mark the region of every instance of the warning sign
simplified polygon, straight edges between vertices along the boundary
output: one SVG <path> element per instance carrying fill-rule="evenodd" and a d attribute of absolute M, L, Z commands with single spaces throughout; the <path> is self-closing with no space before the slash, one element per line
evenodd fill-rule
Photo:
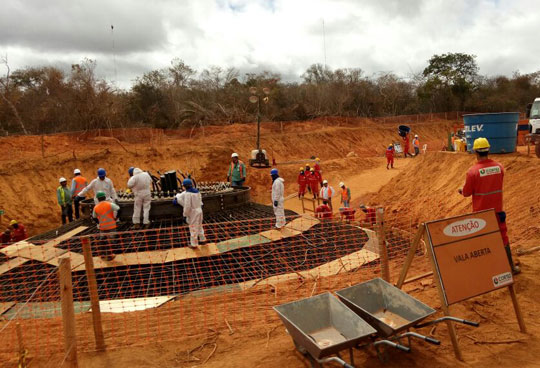
<path fill-rule="evenodd" d="M 426 223 L 427 234 L 435 263 L 441 282 L 446 305 L 450 305 L 497 289 L 512 284 L 513 280 L 509 263 L 505 251 L 494 210 L 489 210 Z"/>

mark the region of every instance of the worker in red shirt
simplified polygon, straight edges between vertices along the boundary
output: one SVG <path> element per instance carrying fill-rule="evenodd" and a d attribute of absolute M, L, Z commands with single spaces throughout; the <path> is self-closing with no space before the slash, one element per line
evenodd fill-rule
<path fill-rule="evenodd" d="M 10 244 L 11 242 L 11 231 L 8 227 L 1 235 L 0 240 L 0 248 L 4 247 Z"/>
<path fill-rule="evenodd" d="M 369 224 L 374 226 L 376 223 L 376 213 L 375 208 L 364 206 L 366 205 L 362 204 L 361 203 L 360 208 L 365 214 L 365 222 Z"/>
<path fill-rule="evenodd" d="M 459 193 L 466 197 L 472 196 L 472 204 L 474 212 L 495 208 L 498 223 L 505 249 L 513 274 L 517 274 L 521 271 L 519 267 L 514 265 L 507 233 L 506 220 L 506 214 L 503 210 L 503 190 L 504 169 L 501 164 L 488 158 L 490 144 L 486 138 L 476 138 L 473 144 L 473 149 L 476 154 L 477 159 L 477 163 L 468 170 L 463 188 L 457 189 Z"/>
<path fill-rule="evenodd" d="M 310 188 L 313 195 L 313 198 L 318 198 L 319 192 L 319 179 L 314 170 L 314 168 L 310 168 L 310 173 L 307 178 L 308 180 L 308 184 Z"/>
<path fill-rule="evenodd" d="M 13 242 L 17 242 L 25 239 L 28 238 L 26 230 L 23 224 L 19 224 L 17 220 L 11 220 L 10 225 L 12 227 L 11 236 L 11 241 Z"/>
<path fill-rule="evenodd" d="M 408 157 L 407 156 L 408 154 L 411 158 L 412 157 L 414 156 L 410 153 L 409 152 L 409 148 L 410 142 L 409 133 L 406 133 L 404 137 L 402 137 L 403 141 L 403 146 L 404 158 Z"/>
<path fill-rule="evenodd" d="M 316 208 L 315 213 L 316 213 L 316 217 L 320 219 L 331 219 L 332 217 L 332 211 L 330 207 L 328 206 L 328 202 L 325 200 L 323 200 L 323 203 Z"/>
<path fill-rule="evenodd" d="M 323 178 L 322 177 L 322 171 L 320 165 L 320 160 L 321 159 L 317 158 L 314 160 L 316 161 L 313 168 L 314 168 L 315 172 L 319 179 L 319 183 L 322 187 Z"/>
<path fill-rule="evenodd" d="M 304 168 L 300 166 L 300 172 L 298 176 L 297 182 L 299 186 L 298 192 L 298 196 L 299 198 L 303 198 L 305 194 L 307 185 L 308 183 L 308 179 L 306 175 L 305 176 Z"/>
<path fill-rule="evenodd" d="M 394 158 L 395 152 L 394 145 L 392 144 L 390 144 L 386 150 L 387 165 L 387 169 L 389 169 L 389 164 L 391 168 L 394 168 L 393 163 L 394 165 Z"/>

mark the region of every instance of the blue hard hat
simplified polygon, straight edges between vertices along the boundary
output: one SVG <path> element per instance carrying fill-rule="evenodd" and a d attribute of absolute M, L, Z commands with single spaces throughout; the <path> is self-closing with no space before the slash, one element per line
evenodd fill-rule
<path fill-rule="evenodd" d="M 105 169 L 101 168 L 99 168 L 97 172 L 97 175 L 100 177 L 104 177 L 106 176 L 106 172 Z"/>
<path fill-rule="evenodd" d="M 191 186 L 193 185 L 192 180 L 188 178 L 187 178 L 183 180 L 182 184 L 184 187 Z"/>
<path fill-rule="evenodd" d="M 278 170 L 274 168 L 273 168 L 270 173 L 272 175 L 278 175 Z"/>
<path fill-rule="evenodd" d="M 128 170 L 129 175 L 132 176 L 134 171 L 134 167 L 130 167 Z"/>

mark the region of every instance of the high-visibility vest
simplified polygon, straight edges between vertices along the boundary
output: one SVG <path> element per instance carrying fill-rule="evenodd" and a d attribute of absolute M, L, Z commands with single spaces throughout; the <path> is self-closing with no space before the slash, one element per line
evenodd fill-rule
<path fill-rule="evenodd" d="M 75 182 L 75 189 L 73 195 L 78 195 L 86 186 L 87 180 L 83 177 L 79 175 L 77 177 L 76 175 L 73 179 Z"/>
<path fill-rule="evenodd" d="M 348 196 L 349 190 L 348 188 L 343 188 L 342 191 L 342 200 L 345 201 L 349 199 L 349 194 Z"/>
<path fill-rule="evenodd" d="M 243 166 L 245 166 L 243 162 L 239 160 L 237 163 L 238 163 L 238 169 L 241 176 L 243 175 Z M 234 175 L 233 174 L 234 168 L 235 166 L 234 162 L 231 162 L 230 171 L 230 176 Z"/>
<path fill-rule="evenodd" d="M 95 206 L 94 210 L 97 216 L 99 222 L 99 226 L 98 226 L 100 230 L 111 230 L 116 229 L 116 221 L 114 217 L 114 212 L 111 203 L 107 201 L 102 201 Z"/>

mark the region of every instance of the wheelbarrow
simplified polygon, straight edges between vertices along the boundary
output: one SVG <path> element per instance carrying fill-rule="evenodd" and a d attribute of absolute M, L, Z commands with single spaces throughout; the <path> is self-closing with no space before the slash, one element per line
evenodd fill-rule
<path fill-rule="evenodd" d="M 418 338 L 435 345 L 440 345 L 440 341 L 435 339 L 409 330 L 412 328 L 416 329 L 436 324 L 445 321 L 452 321 L 476 327 L 480 325 L 476 322 L 470 321 L 449 316 L 445 316 L 428 322 L 422 322 L 428 317 L 434 314 L 436 310 L 421 302 L 403 291 L 380 278 L 376 278 L 335 292 L 340 300 L 377 330 L 379 337 L 389 340 L 397 340 L 400 345 L 411 347 L 411 338 Z M 375 346 L 380 359 L 384 360 L 377 346 Z M 407 338 L 407 345 L 401 343 L 403 338 Z"/>
<path fill-rule="evenodd" d="M 291 336 L 298 351 L 308 358 L 311 363 L 311 367 L 321 367 L 326 363 L 335 362 L 347 368 L 354 368 L 353 348 L 367 341 L 376 345 L 385 344 L 408 352 L 408 348 L 387 340 L 381 340 L 373 341 L 377 331 L 338 299 L 330 293 L 328 292 L 319 295 L 273 307 Z M 347 349 L 349 350 L 351 364 L 344 361 L 339 352 Z"/>

